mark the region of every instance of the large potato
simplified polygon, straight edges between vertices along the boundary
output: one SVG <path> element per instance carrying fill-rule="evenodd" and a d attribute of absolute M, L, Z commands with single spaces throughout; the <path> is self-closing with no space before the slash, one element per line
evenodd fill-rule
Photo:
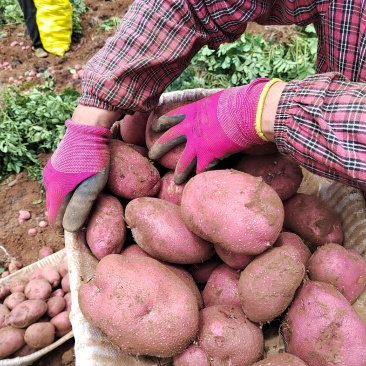
<path fill-rule="evenodd" d="M 92 213 L 88 221 L 86 233 L 86 241 L 93 255 L 99 260 L 109 254 L 117 254 L 121 252 L 126 239 L 126 227 L 124 219 L 124 210 L 122 205 L 116 197 L 108 194 L 100 194 L 94 204 Z"/>
<path fill-rule="evenodd" d="M 291 353 L 302 359 L 308 366 L 366 366 L 366 326 L 359 317 L 345 297 L 333 286 L 324 282 L 309 281 L 301 286 L 281 326 L 287 352 Z"/>
<path fill-rule="evenodd" d="M 198 336 L 198 345 L 207 353 L 210 360 L 210 365 L 215 366 L 221 366 L 225 365 L 236 366 L 249 366 L 260 358 L 264 348 L 263 334 L 259 326 L 249 321 L 239 306 L 229 305 L 216 305 L 205 308 L 200 311 L 200 330 Z"/>
<path fill-rule="evenodd" d="M 239 294 L 242 308 L 247 317 L 254 322 L 263 323 L 270 322 L 283 313 L 290 304 L 305 275 L 305 268 L 303 264 L 300 260 L 295 260 L 289 252 L 296 249 L 288 247 L 280 247 L 270 249 L 257 257 L 241 272 L 238 285 Z"/>
<path fill-rule="evenodd" d="M 332 242 L 333 243 L 342 244 L 343 240 L 343 230 L 340 215 L 330 208 L 324 201 L 314 194 L 297 193 L 284 202 L 285 217 L 284 218 L 284 227 L 299 235 L 313 252 L 319 246 Z"/>
<path fill-rule="evenodd" d="M 105 257 L 98 263 L 95 278 L 81 286 L 79 292 L 79 303 L 81 311 L 89 322 L 94 326 L 101 329 L 111 341 L 127 353 L 163 357 L 171 357 L 183 351 L 193 340 L 198 332 L 199 312 L 196 298 L 188 286 L 169 269 L 163 264 L 153 258 L 143 257 L 124 257 L 120 255 L 111 254 Z"/>
<path fill-rule="evenodd" d="M 260 178 L 238 171 L 225 169 L 204 172 L 191 178 L 186 185 L 183 191 L 181 206 L 182 216 L 188 228 L 197 235 L 232 252 L 252 255 L 261 253 L 270 247 L 276 240 L 282 228 L 284 213 L 282 201 L 276 192 Z"/>
<path fill-rule="evenodd" d="M 153 196 L 157 194 L 160 188 L 160 175 L 158 171 L 151 161 L 142 155 L 127 144 L 119 140 L 112 140 L 110 141 L 111 161 L 109 175 L 107 183 L 107 187 L 113 195 L 123 198 L 132 199 L 138 197 L 149 196 Z"/>
<path fill-rule="evenodd" d="M 25 328 L 34 323 L 38 320 L 46 313 L 47 309 L 47 305 L 45 301 L 41 299 L 29 299 L 31 300 L 26 300 L 14 307 L 8 315 L 5 320 L 6 324 L 13 327 L 18 328 Z"/>
<path fill-rule="evenodd" d="M 202 262 L 208 259 L 215 253 L 212 244 L 191 232 L 186 226 L 181 216 L 180 206 L 165 200 L 153 197 L 141 197 L 128 202 L 125 209 L 125 219 L 127 224 L 131 230 L 136 243 L 145 251 L 153 257 L 157 259 L 178 264 L 189 264 Z"/>

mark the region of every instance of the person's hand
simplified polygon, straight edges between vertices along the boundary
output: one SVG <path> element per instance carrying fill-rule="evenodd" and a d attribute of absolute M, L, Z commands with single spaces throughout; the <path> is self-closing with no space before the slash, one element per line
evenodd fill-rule
<path fill-rule="evenodd" d="M 166 131 L 154 144 L 149 151 L 149 157 L 154 160 L 161 158 L 167 152 L 177 145 L 186 142 L 184 150 L 176 166 L 174 179 L 177 184 L 185 183 L 195 166 L 197 174 L 212 168 L 222 159 L 232 154 L 246 149 L 254 145 L 264 144 L 268 141 L 261 131 L 261 116 L 265 97 L 269 89 L 278 79 L 259 78 L 247 85 L 226 89 L 195 102 L 175 109 L 154 121 L 151 128 L 156 132 Z"/>
<path fill-rule="evenodd" d="M 46 192 L 46 203 L 50 225 L 60 234 L 63 235 L 63 228 L 73 233 L 78 230 L 84 225 L 93 203 L 107 182 L 108 177 L 110 156 L 108 142 L 110 135 L 110 131 L 107 127 L 77 124 L 68 119 L 65 123 L 67 128 L 65 135 L 51 158 L 47 163 L 43 171 L 43 181 Z"/>

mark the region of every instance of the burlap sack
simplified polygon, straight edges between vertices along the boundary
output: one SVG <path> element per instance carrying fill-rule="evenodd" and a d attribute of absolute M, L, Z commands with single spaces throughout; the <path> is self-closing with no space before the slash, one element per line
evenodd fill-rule
<path fill-rule="evenodd" d="M 80 311 L 78 304 L 78 289 L 82 283 L 88 282 L 94 276 L 97 261 L 91 254 L 85 242 L 85 232 L 81 231 L 75 234 L 65 232 L 65 240 L 70 272 L 70 281 L 72 297 L 72 304 L 71 319 L 75 340 L 75 354 L 77 366 L 98 366 L 102 365 L 115 366 L 145 366 L 172 365 L 171 360 L 146 357 L 136 357 L 125 354 L 106 339 L 102 332 L 89 324 Z M 314 175 L 304 170 L 304 178 L 299 192 L 315 194 L 327 202 L 342 217 L 345 234 L 344 247 L 356 249 L 366 260 L 366 207 L 364 198 L 360 191 Z M 186 91 L 167 93 L 162 96 L 159 103 L 162 104 L 167 102 L 183 100 L 197 100 L 218 90 L 195 89 Z M 276 329 L 268 329 L 265 335 L 265 352 L 269 354 L 283 349 L 283 343 Z M 356 309 L 366 322 L 366 291 L 354 305 Z"/>

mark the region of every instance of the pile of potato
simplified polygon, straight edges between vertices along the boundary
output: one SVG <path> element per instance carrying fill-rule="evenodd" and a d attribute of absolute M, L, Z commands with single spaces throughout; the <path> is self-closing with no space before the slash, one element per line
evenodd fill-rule
<path fill-rule="evenodd" d="M 179 105 L 162 105 L 151 115 L 137 113 L 122 120 L 119 129 L 121 135 L 111 141 L 111 167 L 107 186 L 96 202 L 86 229 L 86 241 L 91 251 L 99 261 L 94 278 L 79 288 L 79 307 L 86 319 L 105 334 L 110 341 L 129 354 L 171 358 L 175 366 L 262 366 L 266 365 L 319 366 L 366 366 L 366 326 L 351 305 L 366 288 L 366 262 L 358 252 L 343 248 L 344 235 L 340 217 L 315 195 L 296 193 L 302 181 L 302 172 L 299 166 L 277 152 L 272 144 L 264 145 L 260 151 L 247 151 L 226 159 L 213 170 L 192 176 L 185 184 L 178 186 L 173 182 L 173 170 L 183 148 L 175 148 L 158 161 L 152 162 L 147 157 L 148 149 L 158 136 L 151 129 L 152 120 Z M 273 322 L 280 323 L 280 332 L 285 344 L 285 352 L 265 357 L 263 328 Z"/>
<path fill-rule="evenodd" d="M 48 346 L 71 331 L 72 327 L 69 317 L 71 309 L 71 295 L 67 259 L 65 258 L 62 262 L 54 265 L 37 266 L 28 276 L 14 276 L 8 280 L 6 284 L 0 284 L 0 359 L 19 357 L 24 357 Z"/>

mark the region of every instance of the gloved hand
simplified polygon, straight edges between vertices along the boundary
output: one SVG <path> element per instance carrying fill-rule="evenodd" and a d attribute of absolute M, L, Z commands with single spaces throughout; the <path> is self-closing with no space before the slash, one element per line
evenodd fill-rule
<path fill-rule="evenodd" d="M 108 177 L 110 156 L 108 142 L 110 135 L 110 130 L 104 127 L 75 124 L 70 119 L 65 122 L 67 128 L 66 132 L 58 147 L 46 165 L 43 171 L 43 181 L 46 191 L 46 201 L 49 223 L 59 234 L 63 235 L 63 228 L 71 232 L 79 230 L 85 222 L 90 211 L 93 203 L 107 182 Z"/>
<path fill-rule="evenodd" d="M 154 160 L 158 159 L 177 145 L 186 142 L 185 148 L 176 166 L 174 179 L 177 184 L 185 182 L 196 165 L 196 174 L 200 173 L 213 167 L 220 160 L 232 154 L 246 149 L 254 145 L 265 144 L 267 140 L 261 131 L 261 116 L 265 97 L 269 89 L 279 79 L 260 78 L 245 86 L 229 88 L 204 98 L 196 102 L 179 107 L 154 121 L 151 128 L 156 132 L 167 131 L 154 143 L 149 152 L 149 157 Z"/>

